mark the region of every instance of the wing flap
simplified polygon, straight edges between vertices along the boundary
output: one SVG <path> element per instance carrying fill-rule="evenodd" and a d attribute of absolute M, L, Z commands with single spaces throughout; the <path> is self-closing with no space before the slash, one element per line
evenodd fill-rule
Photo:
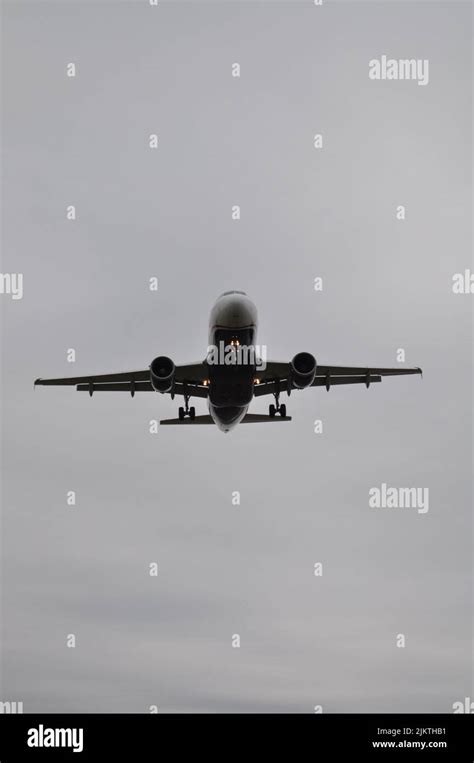
<path fill-rule="evenodd" d="M 393 376 L 402 375 L 421 374 L 422 370 L 418 367 L 410 368 L 384 368 L 366 367 L 317 365 L 316 378 L 329 374 L 331 377 L 350 376 L 364 376 L 368 374 L 379 376 Z"/>
<path fill-rule="evenodd" d="M 109 392 L 114 391 L 136 392 L 141 391 L 155 391 L 150 382 L 110 383 L 98 383 L 93 382 L 86 384 L 77 384 L 77 391 L 97 392 L 101 391 L 105 391 Z"/>
<path fill-rule="evenodd" d="M 155 391 L 150 382 L 144 382 L 102 383 L 90 382 L 86 384 L 78 384 L 76 388 L 79 391 L 84 391 L 90 394 L 103 391 L 107 392 L 118 391 L 131 393 L 146 391 Z M 174 387 L 174 395 L 186 395 L 190 397 L 208 398 L 208 388 L 203 386 L 198 386 L 190 384 L 176 383 Z"/>
<path fill-rule="evenodd" d="M 329 381 L 326 376 L 322 377 L 316 377 L 312 385 L 313 387 L 324 386 L 355 384 L 359 383 L 369 385 L 373 383 L 381 382 L 383 378 L 379 375 L 366 375 L 362 376 L 329 377 Z M 279 391 L 285 391 L 286 387 L 286 380 L 279 380 L 275 382 L 268 382 L 264 384 L 255 385 L 253 394 L 257 397 L 269 394 L 273 394 L 277 392 L 279 387 Z"/>

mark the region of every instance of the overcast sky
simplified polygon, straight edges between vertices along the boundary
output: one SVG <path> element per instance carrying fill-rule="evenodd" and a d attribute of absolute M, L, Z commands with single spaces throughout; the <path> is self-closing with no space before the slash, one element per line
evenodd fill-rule
<path fill-rule="evenodd" d="M 1 295 L 3 324 L 2 603 L 2 700 L 23 701 L 25 712 L 147 712 L 151 704 L 163 712 L 312 712 L 316 704 L 326 712 L 451 712 L 452 703 L 471 695 L 472 296 L 452 294 L 452 275 L 471 266 L 471 4 L 431 3 L 193 2 L 13 2 L 3 2 L 4 132 L 3 273 L 24 273 L 23 300 Z M 272 359 L 287 361 L 298 351 L 311 351 L 321 363 L 397 366 L 397 349 L 405 349 L 407 365 L 422 365 L 425 376 L 383 380 L 379 385 L 306 390 L 286 400 L 292 423 L 239 427 L 227 436 L 212 427 L 168 427 L 150 435 L 149 420 L 176 415 L 178 401 L 152 394 L 77 394 L 73 388 L 33 388 L 34 378 L 143 369 L 160 353 L 180 363 L 201 360 L 206 352 L 208 312 L 221 291 L 246 290 L 260 311 L 259 337 Z M 369 80 L 369 60 L 382 57 L 429 59 L 429 83 Z M 369 508 L 369 489 L 381 485 L 429 488 L 429 511 Z M 250 410 L 265 413 L 271 398 L 259 398 Z M 66 206 L 75 204 L 77 220 L 66 221 Z M 241 221 L 231 220 L 231 206 L 241 206 Z M 70 61 L 78 67 L 75 79 L 65 76 Z M 396 220 L 397 205 L 406 206 L 406 220 Z M 147 288 L 151 276 L 159 278 L 157 294 Z M 232 506 L 232 491 L 241 491 L 241 506 Z M 158 134 L 158 149 L 147 147 L 151 133 Z M 66 647 L 67 634 L 76 634 L 76 649 Z M 323 148 L 313 148 L 314 134 L 323 134 Z M 77 492 L 74 508 L 65 501 L 69 490 Z M 68 348 L 76 349 L 76 363 L 65 360 Z M 232 77 L 231 66 L 240 62 L 241 78 Z M 323 292 L 313 291 L 317 276 L 323 277 Z M 323 421 L 323 434 L 313 433 L 316 419 Z M 151 562 L 158 563 L 158 577 L 148 575 Z M 312 574 L 317 561 L 323 563 L 322 577 Z M 240 634 L 241 648 L 232 648 L 232 635 Z"/>

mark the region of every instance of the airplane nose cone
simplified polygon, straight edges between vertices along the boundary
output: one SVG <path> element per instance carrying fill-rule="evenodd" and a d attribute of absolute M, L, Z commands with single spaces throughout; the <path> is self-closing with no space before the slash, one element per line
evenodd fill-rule
<path fill-rule="evenodd" d="M 225 314 L 231 319 L 235 320 L 241 316 L 248 313 L 248 309 L 247 305 L 238 299 L 232 298 L 226 301 L 225 308 Z"/>
<path fill-rule="evenodd" d="M 211 322 L 215 325 L 233 327 L 235 328 L 256 325 L 257 315 L 255 305 L 244 293 L 234 293 L 222 295 L 217 302 L 213 311 Z"/>

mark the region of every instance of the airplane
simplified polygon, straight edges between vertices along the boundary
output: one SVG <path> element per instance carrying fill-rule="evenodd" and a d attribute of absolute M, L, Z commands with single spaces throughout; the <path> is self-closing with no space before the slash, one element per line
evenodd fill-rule
<path fill-rule="evenodd" d="M 134 396 L 136 392 L 151 391 L 184 397 L 184 407 L 179 407 L 178 418 L 160 420 L 161 425 L 214 424 L 222 432 L 230 432 L 238 423 L 252 423 L 290 421 L 285 404 L 280 402 L 280 394 L 313 387 L 325 387 L 328 392 L 334 385 L 363 383 L 368 388 L 373 383 L 380 382 L 384 376 L 422 374 L 421 368 L 379 368 L 348 366 L 320 365 L 310 352 L 299 352 L 288 362 L 264 361 L 256 346 L 257 328 L 257 308 L 244 291 L 232 290 L 220 295 L 211 310 L 209 325 L 209 343 L 206 358 L 202 361 L 185 365 L 175 365 L 171 358 L 163 355 L 155 358 L 147 369 L 121 373 L 47 379 L 37 378 L 34 385 L 74 385 L 78 391 L 88 391 L 90 396 L 95 392 L 125 391 Z M 275 402 L 269 406 L 269 415 L 248 413 L 252 398 L 272 394 Z M 189 400 L 194 397 L 207 399 L 209 415 L 196 415 L 194 406 L 189 407 Z"/>

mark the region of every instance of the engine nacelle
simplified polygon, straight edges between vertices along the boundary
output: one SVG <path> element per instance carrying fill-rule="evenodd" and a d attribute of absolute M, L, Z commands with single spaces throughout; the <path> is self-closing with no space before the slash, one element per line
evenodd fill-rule
<path fill-rule="evenodd" d="M 164 393 L 171 392 L 174 385 L 175 369 L 175 365 L 169 357 L 163 356 L 159 356 L 153 360 L 150 366 L 150 380 L 153 387 L 157 392 Z"/>
<path fill-rule="evenodd" d="M 312 384 L 316 375 L 317 364 L 316 360 L 312 354 L 305 352 L 301 352 L 296 354 L 290 363 L 291 371 L 291 379 L 293 388 L 304 389 Z"/>

